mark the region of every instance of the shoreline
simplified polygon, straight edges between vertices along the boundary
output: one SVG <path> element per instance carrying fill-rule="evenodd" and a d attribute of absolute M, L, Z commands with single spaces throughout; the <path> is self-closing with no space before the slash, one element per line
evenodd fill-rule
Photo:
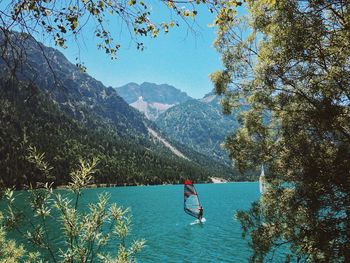
<path fill-rule="evenodd" d="M 215 177 L 210 177 L 210 178 L 212 181 L 212 183 L 217 184 L 224 183 L 228 183 L 229 181 L 223 178 Z"/>
<path fill-rule="evenodd" d="M 146 186 L 157 186 L 178 185 L 182 185 L 182 183 L 172 183 L 152 184 L 108 184 L 102 183 L 104 184 L 93 184 L 87 185 L 84 189 L 108 188 L 119 187 L 127 187 Z M 194 183 L 197 184 L 214 184 L 233 183 L 246 183 L 259 182 L 257 181 L 230 181 L 223 178 L 215 177 L 211 177 L 210 176 L 209 181 L 199 182 Z M 67 184 L 65 185 L 56 185 L 58 186 L 53 185 L 53 189 L 54 189 L 62 190 L 69 189 L 69 185 Z M 16 190 L 28 190 L 28 186 L 24 186 L 24 187 L 13 189 Z M 40 188 L 39 186 L 38 188 L 34 188 L 36 189 Z"/>

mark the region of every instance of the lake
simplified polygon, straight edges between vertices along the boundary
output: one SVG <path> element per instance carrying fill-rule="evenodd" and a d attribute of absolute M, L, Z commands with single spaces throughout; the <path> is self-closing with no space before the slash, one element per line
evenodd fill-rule
<path fill-rule="evenodd" d="M 228 183 L 226 184 L 201 184 L 195 185 L 204 209 L 205 224 L 192 225 L 194 218 L 184 213 L 183 206 L 183 185 L 149 186 L 113 188 L 109 188 L 85 191 L 84 199 L 88 200 L 98 192 L 107 191 L 111 193 L 111 201 L 131 208 L 133 219 L 132 235 L 136 238 L 145 238 L 147 242 L 144 251 L 137 256 L 139 262 L 236 262 L 247 261 L 250 251 L 245 240 L 241 239 L 240 223 L 234 219 L 234 212 L 239 209 L 247 209 L 253 201 L 259 198 L 259 187 L 257 183 Z"/>
<path fill-rule="evenodd" d="M 204 224 L 192 224 L 196 220 L 183 211 L 183 185 L 145 186 L 88 189 L 84 190 L 81 201 L 83 205 L 97 200 L 97 194 L 104 192 L 109 192 L 111 196 L 110 201 L 122 206 L 131 208 L 133 225 L 130 240 L 141 238 L 146 239 L 146 247 L 137 256 L 137 262 L 247 262 L 250 252 L 247 242 L 241 238 L 241 231 L 239 222 L 234 219 L 234 214 L 236 210 L 249 208 L 250 204 L 260 197 L 258 183 L 242 183 L 210 184 L 197 184 L 196 188 L 202 204 L 206 221 Z M 111 243 L 107 250 L 115 251 L 116 245 Z M 56 231 L 57 236 L 61 231 Z"/>

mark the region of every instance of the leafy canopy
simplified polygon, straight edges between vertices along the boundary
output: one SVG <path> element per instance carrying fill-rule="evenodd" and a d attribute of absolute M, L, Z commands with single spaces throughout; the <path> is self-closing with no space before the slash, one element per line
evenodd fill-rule
<path fill-rule="evenodd" d="M 159 0 L 155 2 L 147 0 L 75 0 L 71 1 L 65 0 L 61 1 L 53 0 L 9 0 L 3 4 L 3 10 L 0 14 L 0 29 L 3 34 L 13 30 L 30 34 L 41 34 L 54 40 L 56 45 L 65 48 L 67 47 L 67 38 L 72 37 L 77 40 L 83 35 L 90 31 L 92 26 L 96 39 L 99 40 L 98 48 L 102 49 L 113 58 L 115 58 L 120 47 L 120 30 L 125 29 L 129 31 L 131 39 L 135 41 L 138 49 L 143 49 L 144 47 L 140 37 L 157 37 L 160 32 L 168 33 L 171 28 L 179 25 L 182 20 L 190 29 L 194 24 L 190 22 L 198 15 L 198 6 L 203 4 L 207 5 L 210 12 L 218 14 L 214 22 L 221 27 L 225 27 L 225 21 L 234 17 L 237 7 L 242 5 L 242 1 L 236 0 L 223 1 L 209 0 Z M 154 21 L 154 17 L 152 17 L 152 4 L 163 5 L 170 10 L 169 15 L 164 16 L 164 21 Z M 271 0 L 262 0 L 262 2 L 275 2 Z"/>
<path fill-rule="evenodd" d="M 241 121 L 244 126 L 227 139 L 225 144 L 236 164 L 242 170 L 263 164 L 268 168 L 266 177 L 268 188 L 259 201 L 247 212 L 238 212 L 237 217 L 241 221 L 244 235 L 250 235 L 249 242 L 253 249 L 251 260 L 260 262 L 273 257 L 274 251 L 280 247 L 288 248 L 285 255 L 287 262 L 293 258 L 314 262 L 350 262 L 350 254 L 350 120 L 350 1 L 308 1 L 282 0 L 268 3 L 261 1 L 247 1 L 249 16 L 239 18 L 223 17 L 219 28 L 216 46 L 222 56 L 224 70 L 214 73 L 212 77 L 218 93 L 226 95 L 223 105 L 226 112 L 243 102 L 250 105 L 251 109 L 242 115 Z"/>
<path fill-rule="evenodd" d="M 79 201 L 84 189 L 91 183 L 93 175 L 97 169 L 97 160 L 93 158 L 90 162 L 81 160 L 79 165 L 71 174 L 71 182 L 67 187 L 69 191 L 54 191 L 49 183 L 39 183 L 29 190 L 29 196 L 25 200 L 31 209 L 18 208 L 17 195 L 12 190 L 6 189 L 0 192 L 0 204 L 3 208 L 0 214 L 0 262 L 16 262 L 20 261 L 31 262 L 117 262 L 123 263 L 128 262 L 136 262 L 135 255 L 144 248 L 145 240 L 136 240 L 128 247 L 126 240 L 130 233 L 131 219 L 129 209 L 125 209 L 114 204 L 108 205 L 109 194 L 105 193 L 98 195 L 97 203 L 90 203 L 87 207 L 83 207 Z M 45 155 L 37 151 L 36 147 L 29 146 L 27 158 L 37 167 L 39 174 L 46 178 L 50 172 L 51 168 L 45 159 Z M 28 243 L 18 244 L 13 240 L 7 238 L 6 234 L 15 231 Z M 53 224 L 58 226 L 62 232 L 58 243 L 52 238 L 57 230 L 52 228 Z M 105 252 L 107 247 L 114 243 L 114 251 Z"/>

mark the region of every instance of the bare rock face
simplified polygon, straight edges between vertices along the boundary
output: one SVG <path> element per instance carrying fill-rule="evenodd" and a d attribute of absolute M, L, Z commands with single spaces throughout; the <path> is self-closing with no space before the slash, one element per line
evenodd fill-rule
<path fill-rule="evenodd" d="M 150 102 L 144 101 L 143 96 L 140 96 L 137 101 L 134 102 L 129 105 L 131 106 L 144 114 L 147 119 L 151 120 L 155 120 L 164 112 L 168 109 L 176 105 L 174 104 L 168 104 L 156 102 Z"/>
<path fill-rule="evenodd" d="M 145 82 L 140 85 L 134 83 L 130 83 L 116 89 L 118 93 L 127 103 L 141 112 L 145 115 L 147 119 L 151 120 L 155 120 L 164 112 L 170 108 L 174 106 L 185 102 L 193 99 L 187 95 L 187 94 L 172 86 L 165 84 L 158 85 L 153 83 Z"/>

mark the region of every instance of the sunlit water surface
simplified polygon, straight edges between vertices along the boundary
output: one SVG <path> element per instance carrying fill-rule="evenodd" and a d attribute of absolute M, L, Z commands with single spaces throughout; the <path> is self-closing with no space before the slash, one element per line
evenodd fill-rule
<path fill-rule="evenodd" d="M 205 224 L 193 224 L 194 218 L 184 213 L 183 206 L 183 185 L 148 186 L 106 188 L 90 189 L 84 190 L 81 202 L 82 207 L 91 202 L 96 202 L 98 193 L 107 192 L 111 195 L 110 202 L 114 202 L 125 207 L 130 207 L 132 215 L 132 231 L 128 241 L 130 242 L 135 239 L 142 238 L 146 239 L 146 247 L 137 256 L 138 262 L 247 262 L 251 252 L 246 241 L 241 238 L 241 230 L 239 222 L 234 219 L 235 211 L 249 208 L 251 203 L 259 198 L 259 187 L 257 183 L 228 183 L 224 184 L 198 184 L 196 187 L 204 210 Z M 59 244 L 62 232 L 57 225 L 49 225 L 50 228 L 55 229 L 52 241 Z M 106 249 L 111 252 L 116 251 L 118 245 L 111 241 Z"/>

